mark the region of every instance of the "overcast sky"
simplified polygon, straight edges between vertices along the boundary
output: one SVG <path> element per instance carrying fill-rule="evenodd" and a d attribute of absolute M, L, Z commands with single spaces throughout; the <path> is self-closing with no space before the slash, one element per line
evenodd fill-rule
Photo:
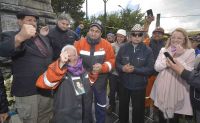
<path fill-rule="evenodd" d="M 177 27 L 182 27 L 186 29 L 188 30 L 186 31 L 192 31 L 199 30 L 200 32 L 200 0 L 108 0 L 107 3 L 107 13 L 111 13 L 115 11 L 119 11 L 123 10 L 117 5 L 121 5 L 124 8 L 128 7 L 134 10 L 135 9 L 139 6 L 141 8 L 142 12 L 144 12 L 149 9 L 153 9 L 154 15 L 157 15 L 159 13 L 161 14 L 161 18 L 160 23 L 161 21 L 161 27 L 162 27 L 167 31 L 165 32 L 170 32 Z M 104 4 L 103 0 L 87 0 L 88 2 L 88 16 L 102 14 L 104 13 Z M 150 29 L 150 33 L 155 27 L 155 21 L 151 24 Z M 82 10 L 86 12 L 86 6 L 84 3 L 83 6 Z M 173 16 L 186 16 L 188 17 L 172 17 Z M 187 16 L 188 15 L 195 15 L 193 16 Z M 171 18 L 163 18 L 165 17 L 169 17 Z"/>

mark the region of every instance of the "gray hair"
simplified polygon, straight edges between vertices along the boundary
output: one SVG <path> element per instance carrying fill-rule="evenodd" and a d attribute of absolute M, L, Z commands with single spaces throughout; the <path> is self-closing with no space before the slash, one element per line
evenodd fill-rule
<path fill-rule="evenodd" d="M 59 15 L 57 19 L 57 21 L 61 20 L 65 20 L 70 22 L 70 18 L 68 14 L 63 13 Z"/>
<path fill-rule="evenodd" d="M 67 49 L 71 49 L 75 51 L 76 56 L 78 56 L 77 49 L 72 45 L 67 45 L 63 47 L 61 51 L 62 52 L 66 51 Z"/>

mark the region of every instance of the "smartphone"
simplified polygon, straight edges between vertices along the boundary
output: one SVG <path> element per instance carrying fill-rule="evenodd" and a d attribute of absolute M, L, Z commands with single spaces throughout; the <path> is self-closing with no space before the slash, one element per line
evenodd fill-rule
<path fill-rule="evenodd" d="M 173 61 L 173 57 L 167 52 L 164 52 L 165 57 L 169 58 L 174 64 L 176 64 L 174 60 Z"/>
<path fill-rule="evenodd" d="M 153 13 L 152 9 L 148 9 L 150 10 L 147 10 L 147 16 L 153 16 Z"/>

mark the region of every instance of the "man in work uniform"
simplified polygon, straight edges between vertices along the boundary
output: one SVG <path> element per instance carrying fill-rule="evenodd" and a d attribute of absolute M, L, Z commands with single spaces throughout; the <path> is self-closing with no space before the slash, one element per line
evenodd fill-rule
<path fill-rule="evenodd" d="M 99 23 L 92 23 L 89 30 L 87 35 L 86 38 L 83 38 L 74 44 L 80 56 L 83 60 L 83 65 L 85 69 L 89 72 L 91 87 L 90 91 L 90 95 L 85 98 L 83 99 L 85 99 L 87 103 L 85 103 L 86 110 L 88 110 L 88 114 L 84 114 L 87 120 L 88 121 L 84 121 L 84 123 L 91 123 L 92 121 L 92 114 L 91 110 L 92 106 L 93 95 L 94 93 L 95 103 L 95 112 L 96 122 L 99 123 L 105 123 L 106 109 L 106 92 L 107 78 L 108 72 L 110 72 L 114 66 L 115 60 L 114 50 L 113 49 L 110 43 L 106 40 L 101 38 L 103 28 L 102 27 Z"/>

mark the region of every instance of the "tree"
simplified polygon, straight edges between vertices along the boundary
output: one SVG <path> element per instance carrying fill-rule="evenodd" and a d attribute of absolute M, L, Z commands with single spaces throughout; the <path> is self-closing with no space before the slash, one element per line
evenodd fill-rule
<path fill-rule="evenodd" d="M 78 25 L 79 21 L 82 21 L 85 14 L 81 9 L 82 8 L 82 4 L 83 4 L 85 0 L 52 0 L 51 2 L 54 12 L 58 14 L 63 13 L 61 12 L 69 13 L 75 22 L 75 25 Z"/>
<path fill-rule="evenodd" d="M 144 23 L 144 13 L 141 13 L 141 9 L 135 10 L 134 11 L 128 8 L 127 8 L 125 9 L 124 9 L 120 12 L 116 12 L 109 14 L 107 14 L 107 25 L 105 26 L 104 23 L 105 19 L 104 21 L 104 16 L 103 14 L 98 16 L 99 17 L 93 17 L 90 19 L 91 21 L 94 20 L 100 20 L 103 24 L 105 29 L 106 26 L 107 34 L 108 32 L 112 32 L 114 33 L 119 29 L 124 29 L 128 31 L 126 32 L 130 31 L 133 26 L 138 23 L 143 25 Z"/>

